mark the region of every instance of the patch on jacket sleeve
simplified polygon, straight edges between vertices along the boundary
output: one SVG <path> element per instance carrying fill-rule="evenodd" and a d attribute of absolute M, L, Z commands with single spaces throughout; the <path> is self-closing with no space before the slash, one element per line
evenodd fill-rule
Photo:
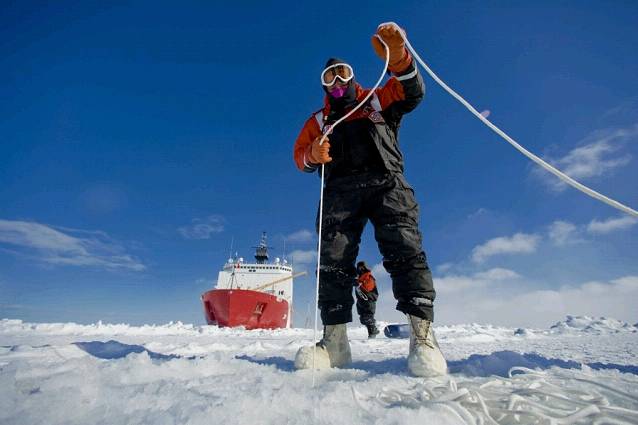
<path fill-rule="evenodd" d="M 380 112 L 376 111 L 371 111 L 368 116 L 371 121 L 376 124 L 383 123 L 385 122 Z"/>

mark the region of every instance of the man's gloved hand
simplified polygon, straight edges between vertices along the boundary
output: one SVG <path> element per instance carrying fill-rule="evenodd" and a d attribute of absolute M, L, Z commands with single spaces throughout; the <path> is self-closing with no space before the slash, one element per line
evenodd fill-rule
<path fill-rule="evenodd" d="M 402 35 L 405 31 L 392 24 L 386 24 L 380 26 L 377 30 L 376 34 L 372 36 L 371 41 L 376 54 L 385 61 L 386 55 L 385 49 L 378 37 L 381 37 L 388 46 L 389 52 L 389 63 L 388 67 L 391 72 L 395 73 L 399 73 L 405 70 L 411 64 L 411 57 L 405 47 L 405 42 Z"/>
<path fill-rule="evenodd" d="M 368 296 L 358 285 L 355 289 L 356 296 L 361 299 L 364 300 L 368 300 L 369 297 Z"/>
<path fill-rule="evenodd" d="M 324 141 L 320 146 L 320 141 L 323 136 L 317 136 L 313 141 L 310 147 L 308 154 L 308 158 L 312 163 L 317 164 L 324 164 L 333 161 L 329 154 L 330 145 L 328 137 Z"/>

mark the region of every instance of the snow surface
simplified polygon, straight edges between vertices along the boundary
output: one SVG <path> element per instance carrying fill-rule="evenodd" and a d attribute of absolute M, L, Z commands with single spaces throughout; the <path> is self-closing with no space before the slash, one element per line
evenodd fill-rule
<path fill-rule="evenodd" d="M 295 351 L 312 340 L 312 329 L 249 330 L 175 324 L 135 326 L 120 324 L 29 323 L 5 319 L 0 321 L 0 424 L 266 424 L 270 423 L 365 424 L 554 423 L 638 423 L 638 328 L 610 318 L 570 317 L 546 330 L 497 327 L 475 324 L 436 327 L 437 336 L 451 373 L 435 380 L 408 376 L 405 358 L 409 340 L 380 338 L 368 341 L 364 327 L 349 327 L 354 363 L 348 368 L 315 372 L 316 385 L 312 387 L 312 371 L 295 371 L 293 367 Z"/>

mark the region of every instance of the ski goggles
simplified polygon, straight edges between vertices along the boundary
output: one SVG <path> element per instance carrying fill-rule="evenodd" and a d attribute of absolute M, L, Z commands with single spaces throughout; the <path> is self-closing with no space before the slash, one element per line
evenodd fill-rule
<path fill-rule="evenodd" d="M 350 81 L 354 77 L 354 73 L 352 67 L 345 63 L 336 63 L 324 69 L 321 75 L 321 82 L 323 86 L 329 87 L 335 84 L 335 83 L 338 78 L 341 82 L 346 83 Z"/>

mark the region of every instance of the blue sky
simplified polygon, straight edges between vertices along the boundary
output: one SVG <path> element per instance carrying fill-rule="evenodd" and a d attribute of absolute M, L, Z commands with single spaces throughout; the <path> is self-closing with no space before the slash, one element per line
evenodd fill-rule
<path fill-rule="evenodd" d="M 321 106 L 323 92 L 317 79 L 327 56 L 341 56 L 353 65 L 358 82 L 373 85 L 384 65 L 372 52 L 369 39 L 379 23 L 391 20 L 401 23 L 418 52 L 443 79 L 523 145 L 586 184 L 634 208 L 638 207 L 638 38 L 638 5 L 634 2 L 367 2 L 341 4 L 292 2 L 269 3 L 165 2 L 54 2 L 3 2 L 0 12 L 0 317 L 37 321 L 160 323 L 178 320 L 200 324 L 204 321 L 198 295 L 212 286 L 232 244 L 241 256 L 250 257 L 262 231 L 267 231 L 274 256 L 286 254 L 299 268 L 313 272 L 314 223 L 319 193 L 318 177 L 298 172 L 292 161 L 292 145 L 304 121 Z M 569 314 L 603 315 L 638 322 L 638 226 L 635 220 L 570 188 L 564 188 L 505 143 L 426 77 L 427 92 L 424 102 L 403 120 L 400 141 L 406 160 L 406 174 L 421 204 L 422 230 L 437 289 L 436 315 L 438 323 L 481 322 L 542 327 Z M 374 265 L 382 291 L 378 320 L 399 320 L 371 231 L 367 227 L 359 256 Z M 314 295 L 314 277 L 296 280 L 295 324 L 304 326 Z"/>

